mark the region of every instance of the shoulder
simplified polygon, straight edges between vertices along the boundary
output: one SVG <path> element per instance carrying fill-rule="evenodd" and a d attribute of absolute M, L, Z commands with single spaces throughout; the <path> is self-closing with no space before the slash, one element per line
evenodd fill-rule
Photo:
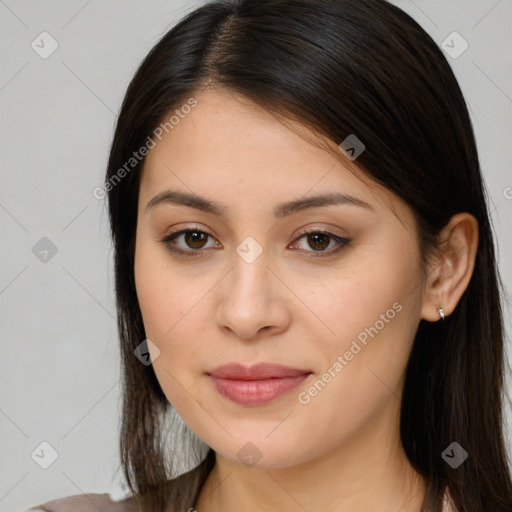
<path fill-rule="evenodd" d="M 118 501 L 114 501 L 109 494 L 99 494 L 89 493 L 64 497 L 41 504 L 32 507 L 21 512 L 96 512 L 100 510 L 103 512 L 140 512 L 135 500 L 132 496 Z"/>
<path fill-rule="evenodd" d="M 136 500 L 132 495 L 115 502 L 108 493 L 101 494 L 88 493 L 64 497 L 41 504 L 19 512 L 141 512 Z M 201 488 L 207 476 L 212 469 L 215 462 L 215 452 L 210 448 L 206 456 L 200 464 L 191 470 L 172 479 L 162 484 L 167 491 L 172 510 L 185 511 L 192 509 Z"/>

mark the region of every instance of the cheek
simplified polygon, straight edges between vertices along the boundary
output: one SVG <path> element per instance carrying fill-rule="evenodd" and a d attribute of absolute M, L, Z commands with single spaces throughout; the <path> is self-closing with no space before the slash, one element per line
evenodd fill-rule
<path fill-rule="evenodd" d="M 406 301 L 407 295 L 406 286 L 394 288 L 393 292 L 381 295 L 375 288 L 372 293 L 364 293 L 360 287 L 348 285 L 342 289 L 347 292 L 354 292 L 353 300 L 345 302 L 343 309 L 333 307 L 332 327 L 336 334 L 315 339 L 315 347 L 308 350 L 320 362 L 316 376 L 297 396 L 299 418 L 307 422 L 307 417 L 314 418 L 324 434 L 319 436 L 327 450 L 331 442 L 346 439 L 378 415 L 386 407 L 397 400 L 400 395 L 406 366 L 416 327 L 416 313 Z"/>
<path fill-rule="evenodd" d="M 136 279 L 137 287 L 137 293 L 147 337 L 154 340 L 161 350 L 168 352 L 173 351 L 175 356 L 179 356 L 182 350 L 189 351 L 193 350 L 202 324 L 199 318 L 204 307 L 204 296 L 208 289 L 197 283 L 196 287 L 187 279 L 183 277 L 176 277 L 172 278 L 170 274 L 163 274 L 154 268 L 147 267 L 147 270 L 141 270 Z M 187 339 L 187 343 L 180 344 L 177 340 Z"/>
<path fill-rule="evenodd" d="M 346 344 L 359 336 L 359 340 L 364 343 L 365 337 L 369 337 L 369 331 L 375 334 L 375 328 L 380 334 L 402 323 L 406 315 L 402 312 L 409 309 L 420 289 L 415 284 L 417 277 L 417 271 L 414 264 L 402 265 L 392 264 L 384 257 L 379 261 L 362 260 L 357 266 L 351 266 L 349 272 L 342 272 L 332 276 L 313 288 L 307 281 L 302 281 L 302 289 L 310 289 L 305 298 L 307 304 L 317 319 L 321 320 L 321 346 L 331 346 L 337 350 L 343 349 Z"/>
<path fill-rule="evenodd" d="M 190 293 L 190 283 L 177 273 L 163 272 L 159 256 L 145 254 L 142 249 L 136 264 L 135 278 L 138 298 L 143 319 L 146 337 L 156 344 L 160 352 L 156 359 L 152 357 L 155 374 L 162 390 L 170 403 L 185 421 L 193 421 L 194 417 L 201 414 L 200 408 L 191 407 L 190 392 L 195 386 L 195 377 L 190 370 L 194 361 L 199 361 L 201 350 L 198 341 L 200 337 L 197 329 L 201 322 L 194 320 L 200 312 L 202 306 L 197 293 Z"/>
<path fill-rule="evenodd" d="M 191 288 L 182 272 L 173 271 L 169 266 L 169 256 L 164 248 L 158 245 L 142 232 L 137 232 L 134 273 L 137 295 L 143 319 L 147 336 L 164 343 L 166 334 L 171 335 L 174 325 L 185 316 L 188 309 L 188 304 L 192 299 L 190 293 Z"/>
<path fill-rule="evenodd" d="M 397 394 L 417 328 L 421 302 L 418 260 L 414 258 L 414 246 L 410 246 L 407 258 L 397 250 L 382 251 L 370 250 L 350 266 L 350 271 L 339 273 L 339 277 L 326 280 L 309 296 L 308 305 L 322 321 L 322 336 L 311 336 L 311 343 L 315 345 L 314 351 L 320 356 L 325 370 L 330 369 L 336 376 L 328 386 L 338 395 L 337 399 L 352 401 L 347 392 L 355 386 L 368 397 L 375 396 L 375 385 L 385 389 L 387 384 Z M 319 324 L 315 317 L 315 325 Z"/>
<path fill-rule="evenodd" d="M 171 374 L 185 385 L 191 385 L 194 377 L 189 369 L 193 367 L 192 362 L 198 363 L 205 348 L 201 344 L 201 340 L 208 339 L 203 332 L 211 326 L 205 326 L 205 319 L 212 316 L 204 309 L 208 307 L 208 293 L 212 286 L 212 279 L 206 279 L 193 274 L 194 270 L 171 268 L 169 254 L 148 244 L 138 244 L 135 261 L 135 280 L 138 298 L 144 325 L 146 337 L 158 346 L 160 353 L 154 364 L 155 371 L 164 391 L 176 387 L 169 380 Z"/>

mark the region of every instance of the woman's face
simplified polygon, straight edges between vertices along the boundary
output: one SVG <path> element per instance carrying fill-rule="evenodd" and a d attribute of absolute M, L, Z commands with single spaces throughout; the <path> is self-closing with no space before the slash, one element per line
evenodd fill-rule
<path fill-rule="evenodd" d="M 422 312 L 421 267 L 412 213 L 408 206 L 391 192 L 361 175 L 359 179 L 343 165 L 344 160 L 310 143 L 268 113 L 225 92 L 206 91 L 196 96 L 197 106 L 157 143 L 145 160 L 139 197 L 135 263 L 136 287 L 157 378 L 170 403 L 189 427 L 219 454 L 232 461 L 266 468 L 290 466 L 305 462 L 375 432 L 391 428 L 398 437 L 399 401 L 406 363 Z M 221 365 L 235 362 L 248 367 L 265 361 L 300 370 L 297 377 L 245 381 L 213 378 L 208 374 Z M 152 198 L 167 191 L 198 196 L 203 200 L 180 205 L 176 195 L 147 207 Z M 358 200 L 321 205 L 309 198 L 335 194 L 351 196 Z M 219 211 L 194 208 L 206 201 L 214 203 Z M 189 230 L 163 244 L 162 239 L 181 230 Z"/>

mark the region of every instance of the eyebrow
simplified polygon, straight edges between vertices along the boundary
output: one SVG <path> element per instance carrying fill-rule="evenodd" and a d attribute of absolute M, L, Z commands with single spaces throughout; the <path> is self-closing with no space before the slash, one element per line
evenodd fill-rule
<path fill-rule="evenodd" d="M 308 209 L 333 205 L 350 205 L 368 209 L 374 211 L 374 208 L 364 201 L 350 195 L 342 193 L 329 193 L 319 195 L 311 196 L 279 204 L 273 209 L 273 213 L 276 218 L 282 218 Z M 154 197 L 148 202 L 145 208 L 145 212 L 159 205 L 168 204 L 181 205 L 203 211 L 221 217 L 227 213 L 228 209 L 225 205 L 198 195 L 193 193 L 184 192 L 173 190 L 165 190 Z"/>

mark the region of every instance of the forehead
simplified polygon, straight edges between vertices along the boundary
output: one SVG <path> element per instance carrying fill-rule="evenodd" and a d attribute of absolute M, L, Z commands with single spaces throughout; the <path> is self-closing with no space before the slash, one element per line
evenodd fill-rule
<path fill-rule="evenodd" d="M 265 203 L 272 199 L 292 198 L 329 191 L 345 192 L 388 209 L 401 201 L 388 190 L 373 181 L 353 163 L 348 162 L 338 152 L 336 143 L 316 134 L 298 122 L 288 120 L 284 123 L 275 116 L 241 96 L 220 90 L 206 90 L 194 95 L 197 105 L 186 114 L 176 117 L 172 128 L 162 134 L 161 140 L 155 139 L 156 146 L 150 150 L 144 162 L 141 180 L 140 199 L 146 204 L 153 196 L 166 188 L 194 191 L 203 195 L 222 198 L 223 203 L 251 200 L 252 207 L 258 202 Z M 168 120 L 176 109 L 162 118 Z"/>

